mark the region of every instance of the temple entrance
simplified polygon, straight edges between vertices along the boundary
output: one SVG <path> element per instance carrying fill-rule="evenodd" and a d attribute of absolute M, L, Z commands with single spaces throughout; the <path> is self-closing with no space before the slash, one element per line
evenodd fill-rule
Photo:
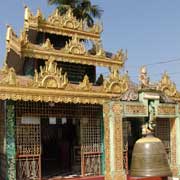
<path fill-rule="evenodd" d="M 80 160 L 78 164 L 75 160 L 75 148 L 77 148 L 77 151 L 80 144 L 80 121 L 77 119 L 68 118 L 64 117 L 60 118 L 52 117 L 48 117 L 50 118 L 41 118 L 41 153 L 42 173 L 42 177 L 45 178 L 51 178 L 57 176 L 79 176 L 81 173 Z"/>
<path fill-rule="evenodd" d="M 47 180 L 60 179 L 64 177 L 69 178 L 92 176 L 98 176 L 102 174 L 104 161 L 103 150 L 103 134 L 102 110 L 102 106 L 98 105 L 52 103 L 45 103 L 25 102 L 19 101 L 15 103 L 16 121 L 16 151 L 17 157 L 16 161 L 17 175 L 17 180 Z"/>

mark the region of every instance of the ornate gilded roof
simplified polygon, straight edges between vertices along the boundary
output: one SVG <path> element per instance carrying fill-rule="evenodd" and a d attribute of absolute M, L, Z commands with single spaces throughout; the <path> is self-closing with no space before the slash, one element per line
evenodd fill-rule
<path fill-rule="evenodd" d="M 137 85 L 129 79 L 128 82 L 128 90 L 122 95 L 121 100 L 126 101 L 137 101 L 139 92 L 146 91 L 150 91 L 154 92 L 155 91 L 159 93 L 160 98 L 162 102 L 167 103 L 175 103 L 175 101 L 176 101 L 180 102 L 180 92 L 177 91 L 175 83 L 171 81 L 169 76 L 167 72 L 164 73 L 160 81 L 156 83 L 152 83 L 151 84 L 150 79 L 147 73 L 147 68 L 144 66 L 143 65 L 140 69 L 139 84 Z"/>
<path fill-rule="evenodd" d="M 128 87 L 128 83 L 126 78 L 122 77 L 118 74 L 116 74 L 116 71 L 112 70 L 107 80 L 105 80 L 104 86 L 95 86 L 89 82 L 89 78 L 86 74 L 83 81 L 78 84 L 71 84 L 68 80 L 66 73 L 62 73 L 62 69 L 57 67 L 57 64 L 52 56 L 46 62 L 44 67 L 40 67 L 40 72 L 35 71 L 34 77 L 28 76 L 20 76 L 16 75 L 14 68 L 9 68 L 5 62 L 3 67 L 0 71 L 0 99 L 3 100 L 9 99 L 14 100 L 33 101 L 56 102 L 61 102 L 70 103 L 68 102 L 76 103 L 80 103 L 103 104 L 107 100 L 114 98 L 118 98 L 126 91 Z"/>
<path fill-rule="evenodd" d="M 8 50 L 13 49 L 19 56 L 26 57 L 31 57 L 39 59 L 44 59 L 46 60 L 51 56 L 58 61 L 77 63 L 91 65 L 108 67 L 112 67 L 112 66 L 120 68 L 124 65 L 124 63 L 127 58 L 127 51 L 125 52 L 121 49 L 115 54 L 111 57 L 107 57 L 105 52 L 103 49 L 100 41 L 95 42 L 95 44 L 96 50 L 95 55 L 91 54 L 85 47 L 84 42 L 80 41 L 76 33 L 72 38 L 73 39 L 66 43 L 65 47 L 59 50 L 55 49 L 51 43 L 49 39 L 46 39 L 45 43 L 41 44 L 42 45 L 33 44 L 29 41 L 26 32 L 21 32 L 20 37 L 17 37 L 17 36 L 14 32 L 10 26 L 8 26 L 7 31 L 6 41 L 6 45 Z"/>
<path fill-rule="evenodd" d="M 165 72 L 162 77 L 160 81 L 158 82 L 157 86 L 157 90 L 159 90 L 163 92 L 164 92 L 165 95 L 173 99 L 174 100 L 179 101 L 180 103 L 180 92 L 177 90 L 176 85 L 175 83 L 171 81 L 169 76 L 167 72 Z"/>
<path fill-rule="evenodd" d="M 70 9 L 63 15 L 59 15 L 57 8 L 47 19 L 43 17 L 42 12 L 38 10 L 36 15 L 32 14 L 28 7 L 25 7 L 24 22 L 24 27 L 27 31 L 31 29 L 34 30 L 38 31 L 51 33 L 53 34 L 69 36 L 71 37 L 77 34 L 78 38 L 83 39 L 93 40 L 96 41 L 100 39 L 100 34 L 103 30 L 102 25 L 98 24 L 94 24 L 94 26 L 90 28 L 86 26 L 86 22 L 80 21 L 76 19 L 73 15 L 72 10 Z"/>
<path fill-rule="evenodd" d="M 170 102 L 171 100 L 180 101 L 180 92 L 177 91 L 175 83 L 171 81 L 169 76 L 167 72 L 164 73 L 161 79 L 158 83 L 151 83 L 147 73 L 147 68 L 144 66 L 142 66 L 140 70 L 139 83 L 139 89 L 140 91 L 145 90 L 149 90 L 162 92 L 165 95 L 162 95 L 162 99 L 167 102 Z"/>

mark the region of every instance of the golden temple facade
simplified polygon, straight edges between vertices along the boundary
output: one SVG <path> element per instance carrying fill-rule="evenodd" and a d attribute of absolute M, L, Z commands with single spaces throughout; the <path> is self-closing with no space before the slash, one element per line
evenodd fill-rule
<path fill-rule="evenodd" d="M 110 180 L 123 179 L 127 179 L 128 170 L 130 165 L 131 149 L 129 137 L 135 133 L 138 138 L 142 135 L 140 131 L 143 120 L 150 117 L 149 102 L 154 102 L 153 106 L 162 134 L 158 134 L 158 129 L 156 135 L 162 137 L 163 132 L 165 135 L 164 143 L 166 144 L 172 169 L 174 175 L 179 175 L 180 171 L 180 154 L 177 153 L 180 147 L 177 142 L 180 135 L 176 132 L 180 129 L 179 123 L 180 119 L 180 92 L 176 89 L 176 85 L 171 81 L 167 73 L 164 73 L 161 80 L 152 86 L 147 80 L 146 72 L 142 71 L 140 79 L 140 87 L 132 86 L 128 74 L 121 74 L 120 71 L 128 57 L 127 52 L 121 49 L 115 54 L 106 52 L 103 48 L 101 40 L 101 34 L 103 27 L 99 24 L 95 24 L 90 29 L 85 22 L 77 20 L 70 9 L 63 15 L 59 15 L 57 9 L 46 19 L 39 9 L 36 15 L 32 14 L 28 7 L 25 7 L 24 22 L 24 27 L 18 38 L 11 26 L 7 26 L 6 45 L 6 59 L 0 71 L 0 104 L 1 108 L 0 125 L 0 131 L 1 135 L 0 142 L 0 179 L 19 180 L 46 180 L 61 179 L 65 177 L 72 178 L 89 178 Z M 103 77 L 100 82 L 97 81 L 96 72 L 96 66 L 106 67 L 109 68 L 109 75 L 105 78 Z M 87 41 L 91 43 L 91 48 L 87 50 L 86 43 Z M 135 132 L 136 127 L 139 131 Z M 162 118 L 165 123 L 162 123 Z"/>

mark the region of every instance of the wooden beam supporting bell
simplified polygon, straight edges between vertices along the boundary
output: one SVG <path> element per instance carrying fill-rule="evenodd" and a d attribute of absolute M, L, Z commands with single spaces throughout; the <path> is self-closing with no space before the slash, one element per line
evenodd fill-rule
<path fill-rule="evenodd" d="M 171 171 L 169 166 L 166 152 L 163 144 L 161 140 L 157 138 L 156 138 L 152 135 L 147 135 L 147 136 L 136 141 L 135 145 L 134 146 L 132 157 L 131 169 L 130 170 L 130 175 L 136 177 L 162 177 L 171 176 Z"/>

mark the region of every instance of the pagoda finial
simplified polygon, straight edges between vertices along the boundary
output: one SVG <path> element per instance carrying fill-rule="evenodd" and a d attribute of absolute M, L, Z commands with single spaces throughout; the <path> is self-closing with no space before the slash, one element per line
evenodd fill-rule
<path fill-rule="evenodd" d="M 36 17 L 42 19 L 43 19 L 43 15 L 39 7 L 37 10 Z"/>
<path fill-rule="evenodd" d="M 24 18 L 25 21 L 28 21 L 29 17 L 32 16 L 32 15 L 29 8 L 27 8 L 29 7 L 25 5 L 24 8 L 25 9 Z"/>

